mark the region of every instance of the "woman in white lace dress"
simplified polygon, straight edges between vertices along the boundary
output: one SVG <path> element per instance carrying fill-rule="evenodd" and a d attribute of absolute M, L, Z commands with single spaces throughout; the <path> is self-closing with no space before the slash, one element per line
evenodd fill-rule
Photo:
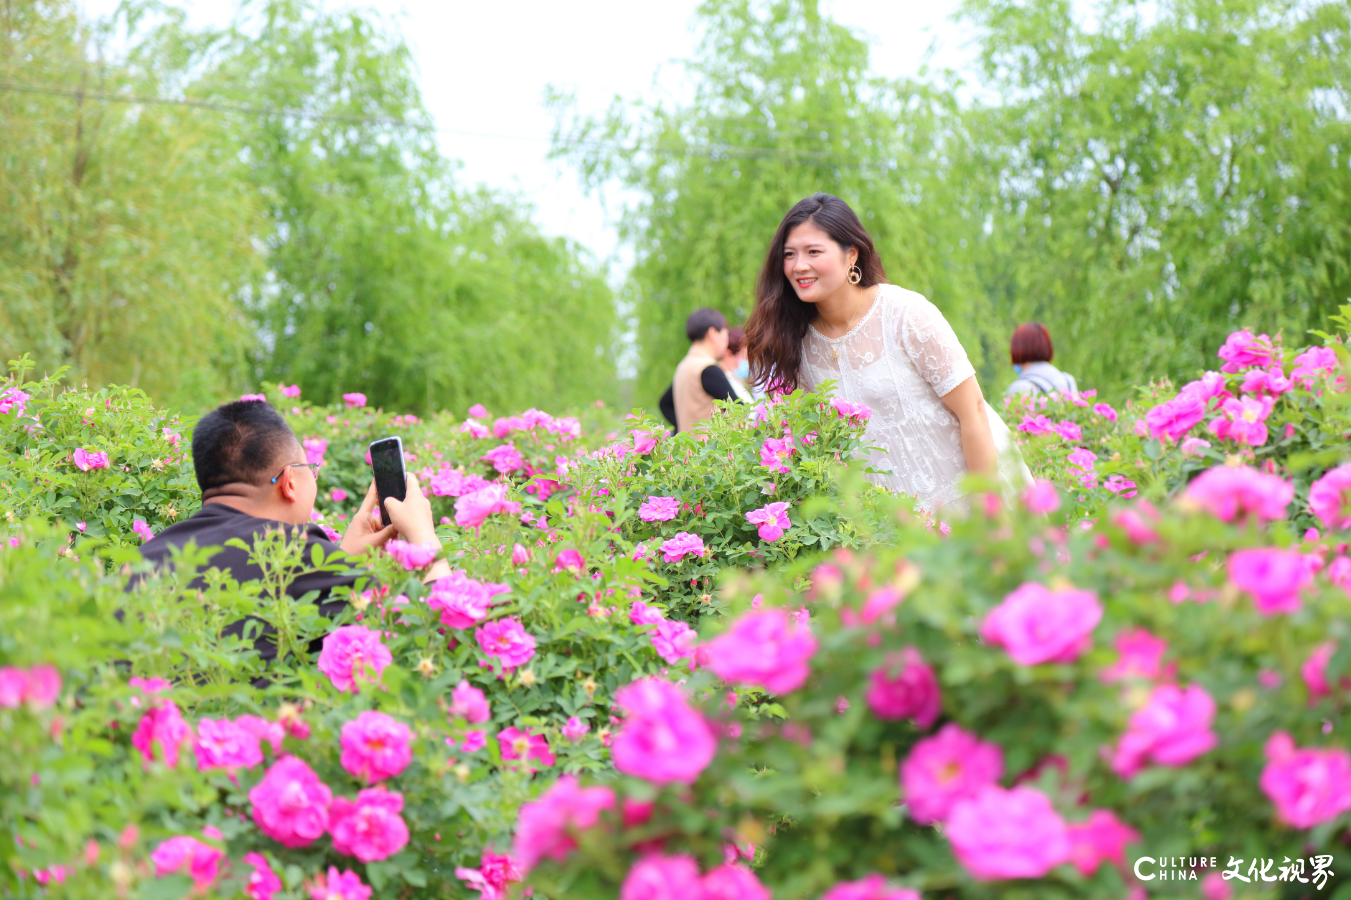
<path fill-rule="evenodd" d="M 774 383 L 779 390 L 800 387 L 813 390 L 827 380 L 835 382 L 834 395 L 872 409 L 864 439 L 871 447 L 871 467 L 886 474 L 872 477 L 875 482 L 915 498 L 920 508 L 933 513 L 946 506 L 962 505 L 959 482 L 969 471 L 997 476 L 1008 500 L 1031 480 L 1004 422 L 984 400 L 967 355 L 940 310 L 920 294 L 885 282 L 885 274 L 870 237 L 850 207 L 834 195 L 817 194 L 795 205 L 777 230 L 757 286 L 757 302 L 746 328 L 753 377 L 759 383 Z"/>

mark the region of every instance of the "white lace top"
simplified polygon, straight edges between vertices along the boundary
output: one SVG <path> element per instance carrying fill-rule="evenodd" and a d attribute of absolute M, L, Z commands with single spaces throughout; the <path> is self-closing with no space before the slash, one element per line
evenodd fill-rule
<path fill-rule="evenodd" d="M 974 369 L 954 332 L 938 308 L 920 294 L 889 284 L 882 284 L 874 303 L 857 325 L 841 338 L 829 339 L 810 327 L 803 343 L 802 387 L 812 389 L 829 379 L 836 382 L 835 395 L 849 401 L 865 403 L 873 411 L 865 432 L 865 442 L 876 449 L 869 450 L 871 467 L 887 474 L 869 476 L 873 482 L 917 499 L 919 508 L 932 512 L 945 505 L 960 504 L 959 480 L 967 471 L 958 418 L 939 399 L 974 374 Z M 987 402 L 986 408 L 998 456 L 998 473 L 1003 492 L 1009 501 L 1032 479 L 1003 421 Z"/>

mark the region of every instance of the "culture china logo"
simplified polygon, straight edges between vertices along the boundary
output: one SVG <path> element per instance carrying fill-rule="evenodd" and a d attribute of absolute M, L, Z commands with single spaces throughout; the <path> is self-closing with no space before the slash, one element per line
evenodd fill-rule
<path fill-rule="evenodd" d="M 1244 867 L 1245 860 L 1231 856 L 1224 872 L 1218 872 L 1217 857 L 1159 857 L 1141 856 L 1134 863 L 1134 873 L 1141 881 L 1212 880 L 1217 876 L 1224 881 L 1237 880 L 1247 883 L 1276 882 L 1296 882 L 1314 885 L 1320 892 L 1334 875 L 1332 855 L 1316 855 L 1307 860 L 1285 857 L 1279 865 L 1274 858 L 1254 858 Z"/>

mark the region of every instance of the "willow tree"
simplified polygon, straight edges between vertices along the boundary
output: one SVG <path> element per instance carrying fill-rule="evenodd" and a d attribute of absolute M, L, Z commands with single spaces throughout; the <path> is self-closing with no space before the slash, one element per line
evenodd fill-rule
<path fill-rule="evenodd" d="M 0 6 L 0 250 L 0 351 L 7 359 L 30 350 L 43 370 L 72 365 L 76 377 L 138 385 L 165 401 L 195 405 L 215 399 L 243 381 L 253 332 L 234 301 L 261 274 L 261 261 L 251 239 L 267 226 L 238 162 L 239 146 L 217 112 L 174 103 L 142 103 L 137 98 L 173 97 L 187 57 L 178 15 L 147 17 L 137 4 L 127 4 L 113 21 L 96 27 L 78 19 L 73 5 L 59 0 L 13 0 Z M 114 37 L 130 50 L 116 66 L 103 61 L 99 48 Z"/>

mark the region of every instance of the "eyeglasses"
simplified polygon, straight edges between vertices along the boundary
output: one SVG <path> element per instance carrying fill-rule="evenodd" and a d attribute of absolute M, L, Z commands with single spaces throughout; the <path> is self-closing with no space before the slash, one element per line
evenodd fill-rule
<path fill-rule="evenodd" d="M 280 472 L 270 480 L 270 484 L 275 484 L 284 473 L 286 469 L 296 467 L 304 467 L 309 468 L 317 481 L 319 471 L 322 463 L 307 463 L 301 463 L 289 464 L 283 468 L 282 472 Z"/>

